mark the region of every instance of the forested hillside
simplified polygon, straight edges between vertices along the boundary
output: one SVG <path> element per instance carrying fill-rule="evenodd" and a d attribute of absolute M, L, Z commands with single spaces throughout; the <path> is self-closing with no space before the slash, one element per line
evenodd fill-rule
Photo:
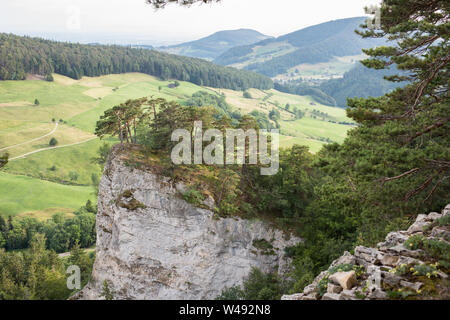
<path fill-rule="evenodd" d="M 269 38 L 269 37 L 254 30 L 248 29 L 240 29 L 238 30 L 229 30 L 217 32 L 207 37 L 194 41 L 184 43 L 172 46 L 163 47 L 156 49 L 158 50 L 174 54 L 177 54 L 186 56 L 213 60 L 226 51 L 234 47 L 252 44 Z"/>
<path fill-rule="evenodd" d="M 379 97 L 402 85 L 400 84 L 384 80 L 384 76 L 392 75 L 395 71 L 393 72 L 389 70 L 375 70 L 367 68 L 360 64 L 358 64 L 353 69 L 346 73 L 342 79 L 332 79 L 320 84 L 319 89 L 328 95 L 334 98 L 339 107 L 347 107 L 347 97 L 353 98 L 356 97 L 362 98 L 375 97 Z"/>
<path fill-rule="evenodd" d="M 246 69 L 250 70 L 273 77 L 277 75 L 285 73 L 291 68 L 306 63 L 317 63 L 329 61 L 336 56 L 342 57 L 361 54 L 361 49 L 373 47 L 383 41 L 375 38 L 369 40 L 360 38 L 354 31 L 360 25 L 364 23 L 366 18 L 362 17 L 358 17 L 333 21 L 306 28 L 280 37 L 275 39 L 270 39 L 262 41 L 253 45 L 233 48 L 226 52 L 215 60 L 216 63 L 224 65 L 236 65 L 241 64 Z"/>
<path fill-rule="evenodd" d="M 90 45 L 57 42 L 36 38 L 22 37 L 10 34 L 0 34 L 0 80 L 24 80 L 27 74 L 35 74 L 45 76 L 47 80 L 52 81 L 51 73 L 56 73 L 70 77 L 74 79 L 79 79 L 84 76 L 95 76 L 133 72 L 139 72 L 160 77 L 162 80 L 175 79 L 191 82 L 200 85 L 238 90 L 251 88 L 270 89 L 274 85 L 270 79 L 258 74 L 226 67 L 217 66 L 204 60 L 172 55 L 155 51 L 118 46 Z"/>
<path fill-rule="evenodd" d="M 275 82 L 275 89 L 287 93 L 310 96 L 320 103 L 331 106 L 337 106 L 343 108 L 347 108 L 347 99 L 356 97 L 360 98 L 379 97 L 403 85 L 402 83 L 396 83 L 385 80 L 384 77 L 393 75 L 399 70 L 375 70 L 367 68 L 360 64 L 356 64 L 350 71 L 346 72 L 342 78 L 326 80 L 319 85 L 312 85 L 299 81 L 291 81 L 281 84 Z"/>

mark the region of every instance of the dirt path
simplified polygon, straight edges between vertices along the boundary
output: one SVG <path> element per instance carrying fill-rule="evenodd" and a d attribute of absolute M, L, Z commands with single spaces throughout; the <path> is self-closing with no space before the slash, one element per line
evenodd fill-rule
<path fill-rule="evenodd" d="M 58 257 L 62 258 L 67 257 L 68 257 L 72 254 L 70 252 L 66 252 L 64 253 L 58 254 Z M 94 248 L 91 248 L 87 249 L 81 249 L 86 253 L 94 252 L 97 250 Z"/>
<path fill-rule="evenodd" d="M 59 124 L 57 123 L 55 123 L 55 126 L 52 131 L 44 135 L 37 138 L 32 139 L 22 143 L 14 145 L 0 149 L 0 151 L 8 150 L 9 149 L 23 145 L 40 140 L 41 139 L 51 135 L 57 130 Z"/>
<path fill-rule="evenodd" d="M 13 158 L 10 158 L 9 161 L 11 161 L 27 157 L 28 156 L 36 153 L 45 151 L 50 150 L 68 147 L 77 145 L 81 144 L 86 143 L 95 139 L 97 139 L 97 137 L 94 137 L 87 140 L 71 144 L 59 146 L 45 148 L 33 151 Z"/>

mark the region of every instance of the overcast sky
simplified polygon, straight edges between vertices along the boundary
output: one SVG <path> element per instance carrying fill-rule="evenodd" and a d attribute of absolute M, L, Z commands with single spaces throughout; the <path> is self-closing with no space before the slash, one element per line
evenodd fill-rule
<path fill-rule="evenodd" d="M 379 4 L 379 0 L 224 0 L 220 4 L 195 5 L 189 8 L 170 5 L 163 10 L 156 11 L 142 0 L 0 0 L 0 32 L 9 32 L 56 39 L 85 42 L 118 43 L 143 43 L 156 45 L 169 44 L 201 38 L 217 31 L 244 28 L 250 28 L 271 36 L 279 36 L 312 25 L 331 20 L 365 15 L 363 8 L 368 5 Z"/>

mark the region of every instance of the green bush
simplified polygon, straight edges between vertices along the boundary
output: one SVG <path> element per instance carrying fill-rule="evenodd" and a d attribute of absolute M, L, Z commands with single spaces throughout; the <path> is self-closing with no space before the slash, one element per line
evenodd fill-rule
<path fill-rule="evenodd" d="M 235 286 L 230 288 L 225 288 L 222 292 L 215 300 L 228 300 L 232 301 L 239 300 L 243 300 L 244 298 L 244 293 L 240 287 L 239 286 Z"/>
<path fill-rule="evenodd" d="M 271 243 L 264 239 L 259 239 L 261 240 L 254 240 L 253 242 L 253 246 L 259 250 L 260 250 L 261 254 L 266 255 L 275 255 L 275 253 L 273 245 Z"/>
<path fill-rule="evenodd" d="M 408 249 L 413 250 L 421 249 L 423 245 L 424 241 L 424 240 L 423 236 L 419 235 L 416 235 L 411 237 L 406 241 L 404 242 L 403 246 Z"/>
<path fill-rule="evenodd" d="M 412 275 L 419 276 L 425 276 L 429 278 L 436 277 L 438 277 L 438 274 L 436 265 L 420 264 L 421 265 L 417 265 L 409 270 L 414 274 Z"/>
<path fill-rule="evenodd" d="M 57 139 L 53 137 L 53 138 L 50 139 L 49 144 L 51 146 L 56 146 L 58 143 Z"/>
<path fill-rule="evenodd" d="M 396 290 L 398 291 L 388 291 L 386 292 L 389 298 L 389 299 L 398 300 L 402 300 L 408 298 L 408 297 L 416 295 L 414 292 L 410 291 L 404 291 L 401 289 Z"/>
<path fill-rule="evenodd" d="M 450 224 L 450 215 L 446 215 L 448 216 L 445 216 L 437 220 L 436 223 L 439 226 L 449 226 Z"/>
<path fill-rule="evenodd" d="M 189 203 L 194 205 L 197 206 L 201 205 L 203 203 L 204 199 L 204 197 L 201 192 L 196 189 L 192 187 L 187 190 L 187 191 L 183 193 L 183 199 Z"/>
<path fill-rule="evenodd" d="M 216 298 L 218 300 L 280 300 L 282 295 L 288 291 L 289 283 L 283 280 L 277 275 L 273 273 L 268 273 L 266 274 L 256 268 L 252 268 L 247 278 L 244 280 L 243 287 L 237 286 L 231 288 L 227 288 L 222 291 L 221 295 Z"/>

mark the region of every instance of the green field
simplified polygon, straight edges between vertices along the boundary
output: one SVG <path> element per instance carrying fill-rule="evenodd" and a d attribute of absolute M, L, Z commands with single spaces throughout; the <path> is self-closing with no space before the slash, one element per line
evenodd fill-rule
<path fill-rule="evenodd" d="M 316 152 L 328 141 L 342 142 L 350 126 L 331 123 L 327 120 L 340 121 L 349 121 L 345 115 L 345 110 L 321 105 L 309 97 L 286 94 L 273 90 L 266 91 L 251 89 L 252 99 L 244 99 L 243 92 L 221 89 L 205 88 L 186 82 L 173 89 L 168 87 L 169 81 L 161 81 L 154 77 L 142 74 L 133 73 L 92 78 L 86 77 L 78 81 L 54 74 L 55 82 L 35 81 L 0 81 L 0 154 L 7 152 L 10 154 L 10 163 L 4 168 L 0 178 L 0 215 L 30 215 L 45 218 L 56 212 L 70 213 L 86 203 L 87 199 L 93 199 L 92 176 L 101 176 L 100 167 L 92 162 L 102 142 L 93 134 L 96 122 L 105 110 L 128 99 L 144 97 L 161 97 L 171 100 L 182 101 L 191 97 L 193 93 L 202 90 L 215 94 L 225 94 L 228 103 L 243 114 L 256 110 L 267 114 L 274 108 L 281 112 L 281 132 L 280 143 L 283 148 L 298 144 L 309 146 L 312 152 Z M 292 114 L 284 109 L 286 104 L 305 111 L 305 117 L 294 121 Z M 327 119 L 314 118 L 311 110 L 319 110 L 327 114 Z M 57 149 L 49 149 L 49 141 L 54 136 L 58 141 Z M 114 144 L 117 140 L 107 138 L 106 143 Z M 35 106 L 35 99 L 40 102 Z"/>
<path fill-rule="evenodd" d="M 12 175 L 4 173 L 0 173 L 0 183 L 1 187 L 0 198 L 0 214 L 5 215 L 16 215 L 22 213 L 38 211 L 46 212 L 52 209 L 60 209 L 61 212 L 65 212 L 69 209 L 76 210 L 89 199 L 94 200 L 93 187 L 68 186 L 19 175 Z"/>

